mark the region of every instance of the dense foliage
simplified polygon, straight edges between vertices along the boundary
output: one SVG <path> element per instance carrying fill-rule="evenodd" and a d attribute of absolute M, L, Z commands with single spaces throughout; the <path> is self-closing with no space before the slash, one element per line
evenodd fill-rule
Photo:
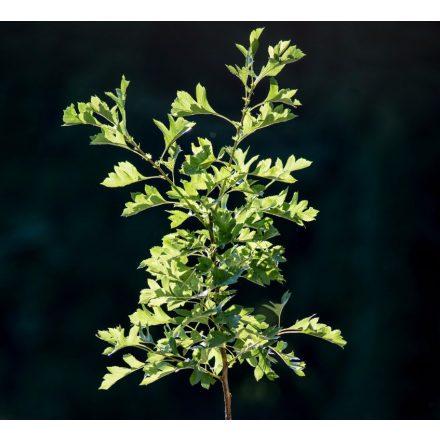
<path fill-rule="evenodd" d="M 125 149 L 139 156 L 149 164 L 149 170 L 140 172 L 131 162 L 120 162 L 102 183 L 106 187 L 121 187 L 147 181 L 139 191 L 133 192 L 122 213 L 126 218 L 153 207 L 167 205 L 172 232 L 163 237 L 161 245 L 151 248 L 149 257 L 139 264 L 148 274 L 147 287 L 140 291 L 139 306 L 130 317 L 131 327 L 126 330 L 119 326 L 99 331 L 97 336 L 108 344 L 103 354 L 111 355 L 123 348 L 127 353 L 122 356 L 125 366 L 109 366 L 100 388 L 107 389 L 120 379 L 136 371 L 143 371 L 141 385 L 148 385 L 179 370 L 190 370 L 190 384 L 198 384 L 207 389 L 218 380 L 222 382 L 225 395 L 229 394 L 227 370 L 237 364 L 247 363 L 253 368 L 256 381 L 265 376 L 271 380 L 278 378 L 273 366 L 278 362 L 286 363 L 298 376 L 303 376 L 305 365 L 288 346 L 285 337 L 290 334 L 307 334 L 318 337 L 343 347 L 346 343 L 340 332 L 322 323 L 314 315 L 284 326 L 281 322 L 281 313 L 291 294 L 286 292 L 279 303 L 270 302 L 264 309 L 276 314 L 277 320 L 274 325 L 269 317 L 254 313 L 254 309 L 233 303 L 237 292 L 233 287 L 241 277 L 262 287 L 284 280 L 279 266 L 284 260 L 284 247 L 271 241 L 278 235 L 273 219 L 278 217 L 301 226 L 314 220 L 318 212 L 289 188 L 298 180 L 292 174 L 311 165 L 310 161 L 292 155 L 285 160 L 262 159 L 251 154 L 243 141 L 255 131 L 296 118 L 292 110 L 302 105 L 296 97 L 297 90 L 280 88 L 275 77 L 288 65 L 301 59 L 305 54 L 288 40 L 268 47 L 268 60 L 259 70 L 253 65 L 263 28 L 251 31 L 248 47 L 236 45 L 245 58 L 243 66 L 226 66 L 244 85 L 244 104 L 238 121 L 217 113 L 208 101 L 205 88 L 198 83 L 194 96 L 184 91 L 178 91 L 166 123 L 154 120 L 164 139 L 163 152 L 158 159 L 147 153 L 128 131 L 125 106 L 129 81 L 122 77 L 120 88 L 106 94 L 112 105 L 97 96 L 66 108 L 63 119 L 65 125 L 90 125 L 100 130 L 91 139 L 91 145 L 110 145 Z M 232 125 L 235 131 L 231 145 L 215 148 L 208 138 L 200 138 L 189 147 L 180 147 L 181 139 L 196 124 L 184 118 L 207 114 L 219 118 Z M 256 88 L 264 78 L 269 81 L 266 99 L 256 103 L 251 102 Z"/>

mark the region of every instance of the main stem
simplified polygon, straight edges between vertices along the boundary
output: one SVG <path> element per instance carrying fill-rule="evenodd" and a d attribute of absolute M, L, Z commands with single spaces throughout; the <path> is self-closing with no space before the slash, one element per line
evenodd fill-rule
<path fill-rule="evenodd" d="M 222 347 L 220 349 L 223 365 L 222 374 L 220 378 L 222 385 L 224 397 L 225 415 L 225 420 L 232 420 L 232 395 L 229 388 L 228 371 L 228 365 L 226 348 Z M 255 85 L 252 78 L 252 84 L 248 93 L 246 88 L 245 105 L 242 111 L 242 115 L 241 120 L 237 128 L 235 139 L 229 159 L 228 166 L 229 168 L 231 166 L 235 151 L 240 142 L 240 132 L 243 127 L 244 118 L 249 107 L 250 102 L 256 83 Z M 210 216 L 208 228 L 211 242 L 215 247 L 211 256 L 214 264 L 216 263 L 216 250 L 213 227 L 212 212 Z M 226 178 L 220 186 L 218 200 L 220 201 L 224 193 L 226 181 Z M 218 203 L 214 208 L 214 214 L 218 207 Z"/>
<path fill-rule="evenodd" d="M 221 377 L 221 381 L 223 390 L 224 397 L 225 415 L 225 420 L 232 420 L 232 412 L 231 407 L 232 395 L 230 391 L 228 377 L 228 364 L 226 354 L 226 350 L 223 346 L 222 348 L 220 348 L 222 359 L 223 364 L 223 368 Z"/>

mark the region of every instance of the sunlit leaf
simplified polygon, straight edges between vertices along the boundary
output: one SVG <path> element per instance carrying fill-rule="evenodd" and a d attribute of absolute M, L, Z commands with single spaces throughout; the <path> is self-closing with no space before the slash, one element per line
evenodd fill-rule
<path fill-rule="evenodd" d="M 107 187 L 123 187 L 134 183 L 153 178 L 151 177 L 146 177 L 139 173 L 135 166 L 129 162 L 125 161 L 126 162 L 119 162 L 117 166 L 114 167 L 114 172 L 111 172 L 108 176 L 101 184 Z"/>
<path fill-rule="evenodd" d="M 306 334 L 320 338 L 338 345 L 343 348 L 347 343 L 341 334 L 341 331 L 337 329 L 333 329 L 329 326 L 320 322 L 318 317 L 311 316 L 297 321 L 295 324 L 289 327 L 282 329 L 282 334 L 293 333 L 301 333 Z"/>
<path fill-rule="evenodd" d="M 155 187 L 149 185 L 145 185 L 144 193 L 131 193 L 132 202 L 127 202 L 123 211 L 122 216 L 126 217 L 137 214 L 147 209 L 164 204 L 170 203 L 166 201 Z"/>

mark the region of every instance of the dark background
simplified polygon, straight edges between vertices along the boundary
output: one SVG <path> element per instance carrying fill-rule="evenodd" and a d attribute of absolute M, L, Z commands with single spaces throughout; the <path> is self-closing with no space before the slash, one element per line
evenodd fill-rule
<path fill-rule="evenodd" d="M 265 45 L 290 38 L 308 54 L 302 61 L 286 68 L 279 77 L 281 86 L 297 88 L 303 105 L 295 121 L 270 128 L 249 139 L 257 153 L 285 158 L 291 153 L 315 161 L 310 169 L 297 173 L 299 192 L 321 211 L 316 222 L 302 229 L 288 222 L 278 221 L 289 260 L 284 266 L 286 286 L 273 285 L 266 290 L 242 281 L 237 302 L 257 306 L 280 297 L 287 286 L 294 294 L 284 317 L 292 321 L 317 312 L 324 322 L 341 329 L 348 342 L 345 350 L 315 339 L 299 336 L 292 340 L 296 353 L 307 361 L 306 378 L 298 378 L 280 365 L 280 380 L 255 383 L 250 367 L 242 366 L 230 371 L 235 418 L 313 418 L 340 419 L 439 418 L 440 410 L 438 379 L 439 336 L 438 281 L 439 258 L 438 205 L 439 153 L 440 25 L 431 23 L 2 23 L 0 27 L 1 214 L 0 219 L 0 418 L 101 418 L 194 419 L 223 417 L 222 394 L 218 383 L 210 392 L 189 385 L 187 372 L 171 376 L 146 388 L 137 386 L 140 376 L 126 378 L 107 392 L 97 390 L 106 366 L 113 362 L 100 354 L 105 345 L 94 336 L 97 329 L 128 323 L 127 315 L 135 310 L 139 291 L 145 284 L 145 274 L 135 268 L 168 229 L 168 221 L 160 208 L 128 219 L 119 217 L 130 189 L 109 190 L 98 184 L 118 161 L 127 159 L 143 167 L 135 157 L 111 147 L 89 147 L 88 136 L 95 132 L 85 127 L 61 128 L 62 108 L 118 86 L 122 72 L 131 80 L 128 103 L 129 128 L 146 150 L 158 155 L 162 137 L 150 120 L 155 117 L 163 120 L 178 89 L 192 91 L 199 80 L 207 87 L 209 100 L 216 110 L 236 118 L 241 107 L 241 86 L 223 65 L 242 61 L 234 42 L 246 43 L 251 28 L 265 26 L 259 60 L 266 56 Z M 216 120 L 200 116 L 188 142 L 196 135 L 210 136 L 218 147 L 228 142 L 232 130 Z"/>

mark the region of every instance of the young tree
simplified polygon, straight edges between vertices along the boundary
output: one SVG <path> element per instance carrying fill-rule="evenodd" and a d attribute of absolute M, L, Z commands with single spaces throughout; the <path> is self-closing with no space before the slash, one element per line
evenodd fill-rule
<path fill-rule="evenodd" d="M 99 389 L 106 390 L 122 378 L 137 371 L 142 372 L 141 385 L 148 385 L 166 376 L 182 370 L 190 370 L 189 382 L 193 385 L 198 384 L 207 389 L 219 380 L 223 388 L 226 419 L 231 419 L 231 395 L 228 379 L 229 369 L 238 364 L 248 363 L 252 367 L 257 382 L 265 375 L 271 381 L 278 377 L 273 368 L 277 362 L 285 363 L 297 376 L 304 376 L 305 364 L 289 349 L 285 339 L 291 334 L 306 334 L 318 337 L 343 347 L 346 343 L 340 332 L 320 322 L 318 317 L 311 316 L 286 326 L 281 324 L 281 314 L 290 297 L 290 292 L 285 292 L 279 303 L 270 302 L 265 308 L 277 316 L 276 325 L 269 325 L 266 316 L 252 313 L 254 309 L 233 303 L 237 294 L 233 287 L 241 277 L 262 287 L 284 280 L 279 266 L 284 260 L 284 247 L 271 241 L 279 234 L 273 223 L 275 217 L 301 225 L 314 220 L 318 212 L 295 192 L 289 197 L 289 187 L 297 181 L 293 174 L 311 165 L 310 161 L 292 155 L 285 160 L 259 159 L 242 146 L 245 139 L 258 130 L 296 118 L 292 110 L 301 105 L 296 96 L 297 90 L 280 88 L 275 77 L 288 65 L 301 59 L 305 54 L 288 40 L 268 47 L 268 59 L 258 71 L 254 62 L 263 28 L 251 31 L 248 46 L 235 45 L 244 57 L 244 65 L 227 66 L 228 70 L 242 82 L 244 89 L 244 103 L 239 120 L 233 120 L 217 112 L 208 101 L 205 88 L 198 83 L 194 96 L 184 91 L 178 91 L 166 121 L 153 120 L 163 135 L 164 145 L 161 155 L 157 158 L 144 151 L 128 130 L 125 106 L 129 82 L 124 77 L 115 93 L 105 92 L 112 105 L 94 95 L 89 102 L 69 105 L 64 112 L 64 125 L 91 125 L 100 131 L 91 138 L 91 145 L 109 145 L 122 148 L 140 157 L 150 166 L 149 170 L 140 172 L 131 162 L 120 162 L 102 183 L 106 187 L 121 187 L 148 181 L 138 192 L 133 192 L 121 215 L 128 217 L 160 205 L 167 206 L 172 232 L 162 237 L 162 244 L 151 248 L 150 255 L 139 264 L 148 274 L 147 287 L 140 291 L 139 306 L 129 317 L 131 325 L 127 332 L 120 326 L 99 331 L 96 335 L 109 345 L 103 352 L 107 356 L 124 349 L 123 361 L 125 366 L 109 366 Z M 180 147 L 181 137 L 194 127 L 195 123 L 185 118 L 206 115 L 220 118 L 232 126 L 235 132 L 230 145 L 215 149 L 208 138 L 200 138 L 190 147 Z M 268 80 L 268 93 L 263 101 L 256 103 L 252 101 L 255 90 L 263 80 Z M 183 226 L 191 218 L 196 220 L 199 229 L 190 229 Z M 166 192 L 153 185 L 154 179 L 161 180 L 167 187 Z M 232 193 L 238 194 L 240 201 L 233 206 L 229 199 Z M 282 190 L 272 191 L 278 185 L 285 186 Z"/>

